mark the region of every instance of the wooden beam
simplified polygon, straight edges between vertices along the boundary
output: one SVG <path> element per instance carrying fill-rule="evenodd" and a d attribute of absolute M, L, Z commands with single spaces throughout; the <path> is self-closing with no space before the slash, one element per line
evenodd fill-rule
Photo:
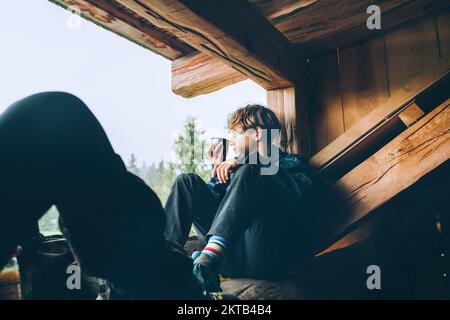
<path fill-rule="evenodd" d="M 399 117 L 404 124 L 408 127 L 412 125 L 425 115 L 425 113 L 414 101 L 412 104 L 408 106 L 409 107 L 399 114 Z"/>
<path fill-rule="evenodd" d="M 318 256 L 340 249 L 346 248 L 350 246 L 364 241 L 370 238 L 372 231 L 373 225 L 373 221 L 369 220 L 358 228 L 354 230 L 348 234 L 326 249 L 315 255 Z"/>
<path fill-rule="evenodd" d="M 267 91 L 267 104 L 270 109 L 275 112 L 282 126 L 282 136 L 284 137 L 282 150 L 291 154 L 299 152 L 299 148 L 300 146 L 297 131 L 297 124 L 295 91 L 295 87 L 290 87 L 290 88 L 271 90 Z"/>
<path fill-rule="evenodd" d="M 177 59 L 172 62 L 172 91 L 176 94 L 188 98 L 194 97 L 199 95 L 213 92 L 222 88 L 247 79 L 245 75 L 215 58 L 200 52 L 197 52 L 190 55 Z"/>
<path fill-rule="evenodd" d="M 416 182 L 421 178 L 448 160 L 450 147 L 450 98 L 442 104 L 405 131 L 365 161 L 344 176 L 334 185 L 332 193 L 337 198 L 332 208 L 339 208 L 330 218 L 324 227 L 325 232 L 320 235 L 321 240 L 325 237 L 327 241 L 323 242 L 320 249 L 324 249 L 338 240 L 343 236 L 367 219 L 370 213 Z"/>
<path fill-rule="evenodd" d="M 148 49 L 155 53 L 159 54 L 168 59 L 173 60 L 196 51 L 193 48 L 164 31 L 159 29 L 150 23 L 141 16 L 128 10 L 116 1 L 77 0 L 49 0 L 52 2 L 66 9 L 72 6 L 79 8 L 83 17 L 88 20 L 131 41 Z"/>
<path fill-rule="evenodd" d="M 380 105 L 357 123 L 311 158 L 311 163 L 319 172 L 323 172 L 343 159 L 348 159 L 349 154 L 362 147 L 366 148 L 371 144 L 367 142 L 373 140 L 376 134 L 383 134 L 392 123 L 398 120 L 398 115 L 408 107 L 408 105 L 421 95 L 426 93 L 431 88 L 438 85 L 442 82 L 448 84 L 450 80 L 450 74 L 448 69 L 436 79 L 435 74 L 435 70 L 429 70 L 423 73 L 411 81 L 386 101 Z M 428 80 L 434 78 L 431 82 Z"/>
<path fill-rule="evenodd" d="M 284 17 L 288 17 L 292 15 L 306 7 L 311 5 L 318 0 L 304 0 L 300 1 L 296 0 L 279 0 L 275 1 L 271 0 L 249 0 L 249 4 L 250 3 L 258 10 L 270 21 L 279 20 L 283 20 Z"/>
<path fill-rule="evenodd" d="M 426 15 L 431 15 L 437 12 L 443 12 L 450 9 L 450 2 L 443 0 L 423 0 L 419 1 L 411 0 L 391 0 L 374 3 L 366 0 L 321 0 L 283 15 L 270 19 L 274 26 L 292 42 L 301 45 L 309 57 L 319 55 L 342 47 L 359 40 L 388 32 L 409 22 L 420 18 Z M 366 21 L 369 16 L 366 11 L 370 4 L 375 4 L 380 7 L 381 15 L 381 29 L 369 30 L 366 25 Z"/>
<path fill-rule="evenodd" d="M 306 157 L 309 157 L 310 153 L 310 140 L 308 114 L 308 105 L 306 99 L 299 93 L 304 92 L 302 87 L 299 86 L 295 87 L 267 91 L 267 106 L 275 112 L 282 126 L 282 131 L 285 138 L 286 138 L 284 151 L 291 154 L 301 154 Z"/>
<path fill-rule="evenodd" d="M 256 12 L 247 1 L 235 0 L 220 0 L 210 1 L 188 0 L 116 0 L 122 4 L 143 17 L 159 28 L 168 32 L 202 52 L 217 58 L 226 64 L 233 67 L 268 90 L 293 86 L 296 80 L 303 61 L 298 51 L 294 49 L 284 36 L 279 32 L 261 15 Z"/>

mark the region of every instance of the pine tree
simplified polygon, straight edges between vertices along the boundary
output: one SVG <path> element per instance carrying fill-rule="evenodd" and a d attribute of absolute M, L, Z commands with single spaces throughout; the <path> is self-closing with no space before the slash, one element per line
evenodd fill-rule
<path fill-rule="evenodd" d="M 204 178 L 209 174 L 207 172 L 208 168 L 204 156 L 205 147 L 204 130 L 199 129 L 195 117 L 189 117 L 186 121 L 183 131 L 178 136 L 175 142 L 174 147 L 178 160 L 175 164 L 175 168 L 181 173 L 196 173 Z"/>
<path fill-rule="evenodd" d="M 209 177 L 210 171 L 204 157 L 205 142 L 204 137 L 204 132 L 198 128 L 195 118 L 189 117 L 186 121 L 184 128 L 175 141 L 173 147 L 178 159 L 175 163 L 162 160 L 157 163 L 153 163 L 147 167 L 144 162 L 140 169 L 138 168 L 136 155 L 132 154 L 128 162 L 127 169 L 140 177 L 146 182 L 158 196 L 164 205 L 170 192 L 172 184 L 175 180 L 177 175 L 181 173 L 196 173 L 205 180 Z"/>
<path fill-rule="evenodd" d="M 137 160 L 136 156 L 132 153 L 127 165 L 127 170 L 134 174 L 138 176 L 140 176 L 140 170 L 137 165 Z"/>

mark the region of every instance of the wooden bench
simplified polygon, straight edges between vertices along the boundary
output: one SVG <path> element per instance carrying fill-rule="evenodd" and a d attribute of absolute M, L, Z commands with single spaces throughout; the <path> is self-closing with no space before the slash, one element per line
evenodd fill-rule
<path fill-rule="evenodd" d="M 443 233 L 450 224 L 448 203 L 449 191 L 450 117 L 449 99 L 450 77 L 448 70 L 431 82 L 424 86 L 424 79 L 431 79 L 426 73 L 411 81 L 404 89 L 377 108 L 317 154 L 310 161 L 317 173 L 328 185 L 327 196 L 329 209 L 315 221 L 308 236 L 312 245 L 309 249 L 314 257 L 305 263 L 291 279 L 282 281 L 272 281 L 249 279 L 223 279 L 222 286 L 225 292 L 237 295 L 240 299 L 377 298 L 449 298 L 446 275 L 450 276 L 447 253 L 450 247 L 449 235 Z M 368 290 L 366 283 L 368 276 L 367 267 L 371 265 L 378 265 L 382 270 L 383 290 Z"/>

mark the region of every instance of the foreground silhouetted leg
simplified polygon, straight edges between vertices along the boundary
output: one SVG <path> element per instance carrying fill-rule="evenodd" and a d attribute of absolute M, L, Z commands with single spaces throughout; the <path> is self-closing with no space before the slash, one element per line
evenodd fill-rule
<path fill-rule="evenodd" d="M 60 212 L 66 236 L 83 270 L 93 275 L 108 279 L 123 290 L 138 298 L 163 298 L 186 297 L 192 282 L 190 260 L 183 255 L 170 249 L 164 238 L 165 216 L 161 203 L 153 191 L 141 180 L 127 171 L 121 158 L 115 154 L 100 124 L 84 103 L 72 95 L 55 91 L 31 96 L 14 104 L 0 116 L 0 220 L 0 265 L 6 261 L 18 243 L 31 231 L 37 220 L 55 203 Z"/>

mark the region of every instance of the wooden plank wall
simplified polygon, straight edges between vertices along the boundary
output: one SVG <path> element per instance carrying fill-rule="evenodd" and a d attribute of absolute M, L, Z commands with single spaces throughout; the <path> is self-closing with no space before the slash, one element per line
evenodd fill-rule
<path fill-rule="evenodd" d="M 429 16 L 410 25 L 378 37 L 367 40 L 348 47 L 337 48 L 335 52 L 310 59 L 308 69 L 309 89 L 311 100 L 309 109 L 311 128 L 311 142 L 312 154 L 316 153 L 339 136 L 384 101 L 394 94 L 407 82 L 425 70 L 435 69 L 437 77 L 443 70 L 439 70 L 436 66 L 439 60 L 450 61 L 450 12 L 442 15 Z"/>
<path fill-rule="evenodd" d="M 380 104 L 392 96 L 409 81 L 426 70 L 436 71 L 430 81 L 444 71 L 442 65 L 447 69 L 450 65 L 450 12 L 424 18 L 410 25 L 348 47 L 337 48 L 335 52 L 309 59 L 308 78 L 310 98 L 309 110 L 311 131 L 311 144 L 312 154 L 316 153 L 347 130 Z M 378 209 L 374 218 L 352 232 L 342 241 L 341 250 L 332 247 L 320 259 L 326 259 L 351 250 L 360 250 L 359 255 L 352 254 L 350 259 L 354 260 L 361 272 L 365 271 L 367 261 L 379 265 L 382 271 L 382 290 L 368 292 L 360 288 L 359 296 L 367 298 L 450 298 L 450 213 L 447 200 L 450 193 L 448 183 L 439 186 L 436 176 L 449 178 L 449 161 L 445 165 L 434 173 L 434 178 L 423 179 L 428 183 L 418 183 Z M 358 255 L 367 256 L 360 263 Z"/>

